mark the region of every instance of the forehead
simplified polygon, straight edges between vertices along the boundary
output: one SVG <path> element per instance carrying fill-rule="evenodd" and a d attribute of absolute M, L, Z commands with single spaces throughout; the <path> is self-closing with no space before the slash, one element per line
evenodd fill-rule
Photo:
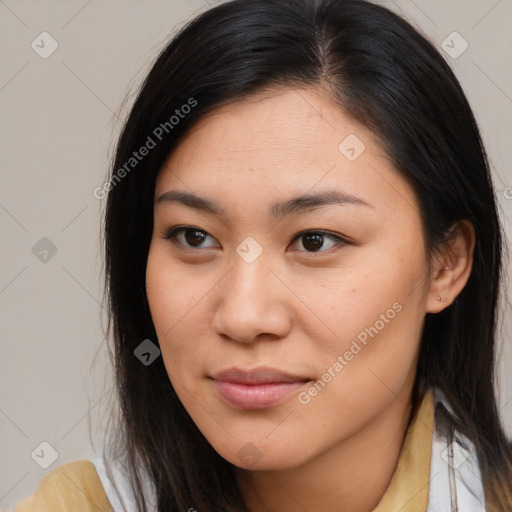
<path fill-rule="evenodd" d="M 211 151 L 224 154 L 227 160 L 261 161 L 277 159 L 281 156 L 294 160 L 307 157 L 315 160 L 320 152 L 326 157 L 337 158 L 341 155 L 338 145 L 350 134 L 357 135 L 369 151 L 379 153 L 384 156 L 373 133 L 352 120 L 322 90 L 285 88 L 281 87 L 256 93 L 216 109 L 206 115 L 191 129 L 170 157 L 175 161 L 180 157 L 195 156 L 205 156 Z M 189 153 L 192 145 L 194 156 Z"/>
<path fill-rule="evenodd" d="M 155 196 L 173 187 L 186 188 L 211 196 L 213 191 L 217 195 L 244 194 L 247 199 L 257 196 L 261 199 L 283 197 L 289 192 L 304 193 L 315 189 L 339 187 L 349 194 L 365 195 L 372 204 L 371 196 L 380 197 L 381 203 L 397 200 L 396 194 L 410 202 L 412 192 L 405 181 L 393 167 L 382 148 L 376 135 L 352 119 L 321 90 L 280 88 L 258 93 L 221 107 L 204 116 L 187 134 L 169 157 L 158 176 Z"/>

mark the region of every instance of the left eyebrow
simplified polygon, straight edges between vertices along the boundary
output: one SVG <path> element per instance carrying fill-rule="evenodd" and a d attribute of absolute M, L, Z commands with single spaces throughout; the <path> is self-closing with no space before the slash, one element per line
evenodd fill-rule
<path fill-rule="evenodd" d="M 299 214 L 318 206 L 333 205 L 348 205 L 364 206 L 373 208 L 373 206 L 363 199 L 348 193 L 332 190 L 311 194 L 307 194 L 293 198 L 284 202 L 277 202 L 270 206 L 269 213 L 269 217 L 276 220 L 289 215 Z"/>
<path fill-rule="evenodd" d="M 347 205 L 364 206 L 372 208 L 375 207 L 361 198 L 348 193 L 334 190 L 330 190 L 311 194 L 307 194 L 289 199 L 283 202 L 277 202 L 270 205 L 268 212 L 269 217 L 276 220 L 291 215 L 297 215 L 305 212 L 315 207 L 335 204 L 340 205 Z M 220 204 L 210 199 L 202 197 L 190 192 L 175 190 L 171 190 L 162 194 L 157 198 L 156 203 L 161 204 L 169 202 L 176 202 L 219 216 L 225 216 L 225 211 Z"/>

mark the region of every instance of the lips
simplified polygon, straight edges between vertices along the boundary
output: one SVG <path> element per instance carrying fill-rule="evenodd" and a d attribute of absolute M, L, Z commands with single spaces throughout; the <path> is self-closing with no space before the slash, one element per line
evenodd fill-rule
<path fill-rule="evenodd" d="M 294 375 L 276 369 L 264 367 L 251 370 L 244 370 L 237 368 L 228 369 L 215 374 L 211 377 L 216 390 L 225 401 L 236 408 L 243 409 L 258 409 L 265 408 L 280 404 L 288 398 L 299 388 L 312 380 L 307 377 Z"/>

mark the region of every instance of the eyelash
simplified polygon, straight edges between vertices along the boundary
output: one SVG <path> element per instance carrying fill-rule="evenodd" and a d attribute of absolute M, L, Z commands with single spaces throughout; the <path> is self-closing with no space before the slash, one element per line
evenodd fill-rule
<path fill-rule="evenodd" d="M 333 247 L 327 250 L 311 251 L 305 251 L 299 250 L 299 252 L 304 252 L 308 254 L 328 253 L 335 251 L 339 250 L 346 245 L 353 245 L 350 241 L 342 237 L 323 230 L 306 230 L 300 232 L 292 239 L 292 243 L 301 237 L 310 234 L 319 234 L 329 239 L 337 240 L 337 244 Z M 200 247 L 192 247 L 181 244 L 177 239 L 177 237 L 181 232 L 190 231 L 194 231 L 199 232 L 211 237 L 211 235 L 204 230 L 190 226 L 179 226 L 170 229 L 162 233 L 162 238 L 170 241 L 184 250 L 196 251 L 202 249 L 210 249 L 211 247 L 202 248 Z"/>

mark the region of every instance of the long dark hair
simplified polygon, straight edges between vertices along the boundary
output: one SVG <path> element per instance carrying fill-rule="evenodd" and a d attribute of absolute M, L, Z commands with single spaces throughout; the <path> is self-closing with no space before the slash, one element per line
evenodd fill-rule
<path fill-rule="evenodd" d="M 456 427 L 476 444 L 488 506 L 512 510 L 510 498 L 512 476 L 511 451 L 501 425 L 494 388 L 495 343 L 504 243 L 487 158 L 471 108 L 452 70 L 428 40 L 392 11 L 363 0 L 233 0 L 209 9 L 183 27 L 163 49 L 144 80 L 118 141 L 109 180 L 101 190 L 108 193 L 104 230 L 106 285 L 116 389 L 121 413 L 112 445 L 125 454 L 141 510 L 146 510 L 139 483 L 139 470 L 149 475 L 156 488 L 159 511 L 175 511 L 196 508 L 203 512 L 247 510 L 234 478 L 234 466 L 215 452 L 186 412 L 171 385 L 161 357 L 147 367 L 133 355 L 135 348 L 146 338 L 158 343 L 145 292 L 145 270 L 152 233 L 155 183 L 159 170 L 185 133 L 198 120 L 217 107 L 271 86 L 310 87 L 327 91 L 341 109 L 378 135 L 394 166 L 413 187 L 419 201 L 429 256 L 446 241 L 452 225 L 461 219 L 469 219 L 476 232 L 473 269 L 466 286 L 452 304 L 441 313 L 426 316 L 412 404 L 417 404 L 428 388 L 438 387 L 446 394 L 458 418 L 452 418 Z M 142 146 L 151 147 L 145 156 L 132 157 Z"/>

